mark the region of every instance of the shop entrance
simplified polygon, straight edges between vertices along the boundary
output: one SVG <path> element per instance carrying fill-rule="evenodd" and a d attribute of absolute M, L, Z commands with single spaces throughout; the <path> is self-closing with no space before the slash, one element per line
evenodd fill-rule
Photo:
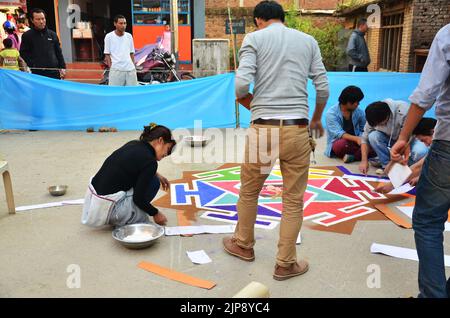
<path fill-rule="evenodd" d="M 103 60 L 104 40 L 106 34 L 114 30 L 114 17 L 119 14 L 126 16 L 128 24 L 126 31 L 132 33 L 131 5 L 129 0 L 74 0 L 73 3 L 80 6 L 82 23 L 72 30 L 72 44 L 75 61 L 98 61 Z"/>

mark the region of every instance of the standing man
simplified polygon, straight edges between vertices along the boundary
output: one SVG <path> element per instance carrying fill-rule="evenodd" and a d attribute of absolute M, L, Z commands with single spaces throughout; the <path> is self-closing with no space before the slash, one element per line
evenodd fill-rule
<path fill-rule="evenodd" d="M 110 69 L 109 76 L 109 86 L 136 86 L 138 85 L 136 68 L 134 62 L 134 54 L 135 52 L 132 34 L 125 32 L 127 25 L 126 18 L 122 15 L 117 15 L 114 19 L 115 30 L 107 34 L 105 38 L 105 51 L 104 49 L 106 63 Z"/>
<path fill-rule="evenodd" d="M 324 131 L 321 122 L 322 113 L 329 95 L 328 81 L 317 40 L 306 34 L 284 26 L 285 13 L 281 5 L 274 1 L 262 1 L 254 8 L 254 20 L 258 30 L 246 36 L 240 51 L 240 65 L 236 75 L 236 94 L 239 102 L 251 111 L 251 125 L 245 151 L 245 161 L 241 168 L 241 184 L 239 201 L 237 205 L 239 219 L 234 236 L 224 238 L 223 243 L 226 252 L 245 261 L 253 261 L 255 257 L 253 248 L 255 244 L 254 229 L 257 213 L 259 194 L 278 157 L 283 178 L 283 212 L 281 220 L 277 259 L 273 279 L 284 280 L 304 273 L 310 268 L 306 260 L 297 261 L 296 250 L 296 242 L 303 220 L 303 196 L 307 185 L 311 151 L 313 146 L 309 134 L 307 82 L 309 77 L 313 80 L 317 93 L 316 108 L 310 127 L 321 137 Z M 254 82 L 254 97 L 249 91 L 250 84 Z"/>
<path fill-rule="evenodd" d="M 46 25 L 46 13 L 41 9 L 33 9 L 30 16 L 33 27 L 22 35 L 22 42 L 20 50 L 20 54 L 30 68 L 32 73 L 43 76 L 56 79 L 64 79 L 66 74 L 66 66 L 57 34 L 53 31 L 48 29 Z"/>
<path fill-rule="evenodd" d="M 417 189 L 416 203 L 413 214 L 413 228 L 415 232 L 415 240 L 419 261 L 419 272 L 418 279 L 420 292 L 419 297 L 446 298 L 450 297 L 450 279 L 446 281 L 444 262 L 443 237 L 444 225 L 448 218 L 448 212 L 450 208 L 450 82 L 450 24 L 446 24 L 437 34 L 434 40 L 421 76 L 420 83 L 410 98 L 412 104 L 398 141 L 391 150 L 391 156 L 394 161 L 405 163 L 408 158 L 403 157 L 407 143 L 413 131 L 426 111 L 430 109 L 435 105 L 438 122 L 434 132 L 434 139 L 427 157 L 423 166 Z"/>
<path fill-rule="evenodd" d="M 364 37 L 368 30 L 369 29 L 366 18 L 361 18 L 357 24 L 357 29 L 353 31 L 350 37 L 346 52 L 350 60 L 349 69 L 350 72 L 368 72 L 368 66 L 371 61 L 367 44 Z"/>

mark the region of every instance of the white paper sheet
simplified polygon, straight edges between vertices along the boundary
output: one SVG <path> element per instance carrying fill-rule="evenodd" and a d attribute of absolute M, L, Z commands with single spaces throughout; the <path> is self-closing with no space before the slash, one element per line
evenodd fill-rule
<path fill-rule="evenodd" d="M 297 239 L 296 244 L 299 245 L 302 243 L 302 239 L 301 232 L 300 232 Z"/>
<path fill-rule="evenodd" d="M 68 205 L 83 205 L 84 203 L 84 199 L 79 199 L 77 200 L 71 200 L 56 202 L 55 202 L 33 205 L 18 207 L 16 208 L 16 212 L 19 212 L 33 210 L 48 208 L 57 207 Z"/>
<path fill-rule="evenodd" d="M 83 205 L 84 203 L 84 199 L 76 199 L 78 200 L 74 200 L 64 201 L 62 202 L 64 206 L 65 205 Z"/>
<path fill-rule="evenodd" d="M 411 219 L 412 219 L 412 218 L 414 207 L 409 207 L 397 206 L 396 208 Z"/>
<path fill-rule="evenodd" d="M 411 223 L 412 222 L 412 218 L 414 207 L 410 207 L 398 206 L 396 208 L 411 219 Z M 450 232 L 450 222 L 446 222 L 445 225 L 445 231 L 446 231 Z"/>
<path fill-rule="evenodd" d="M 394 163 L 388 174 L 390 180 L 396 189 L 402 186 L 406 181 L 412 173 L 412 171 L 408 166 L 397 163 Z"/>
<path fill-rule="evenodd" d="M 388 193 L 390 195 L 395 195 L 407 193 L 413 189 L 416 188 L 408 183 L 405 184 L 395 189 Z"/>
<path fill-rule="evenodd" d="M 371 182 L 385 182 L 390 180 L 383 177 L 376 177 L 366 176 L 368 177 L 363 176 L 347 175 L 343 175 L 342 178 L 349 179 L 359 180 Z"/>
<path fill-rule="evenodd" d="M 204 250 L 199 250 L 201 251 L 196 251 L 190 252 L 188 251 L 186 252 L 191 261 L 195 264 L 201 264 L 199 265 L 210 263 L 213 261 L 209 257 Z"/>
<path fill-rule="evenodd" d="M 389 256 L 397 258 L 406 259 L 411 260 L 418 261 L 418 256 L 416 250 L 407 248 L 399 247 L 388 245 L 373 243 L 371 246 L 371 253 L 380 253 Z M 445 266 L 450 268 L 450 256 L 446 255 L 444 257 Z"/>
<path fill-rule="evenodd" d="M 169 227 L 165 227 L 165 236 L 185 235 L 208 234 L 227 234 L 234 233 L 235 229 L 235 225 L 204 225 L 200 226 L 189 226 Z"/>

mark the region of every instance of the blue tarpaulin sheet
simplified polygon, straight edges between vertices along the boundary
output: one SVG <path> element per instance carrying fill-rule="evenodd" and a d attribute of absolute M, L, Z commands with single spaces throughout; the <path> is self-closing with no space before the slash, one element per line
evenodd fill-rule
<path fill-rule="evenodd" d="M 234 74 L 227 74 L 183 82 L 134 87 L 113 87 L 85 84 L 56 80 L 20 72 L 0 70 L 0 129 L 50 130 L 84 130 L 89 127 L 98 128 L 104 126 L 117 128 L 121 130 L 141 130 L 143 126 L 151 122 L 162 124 L 172 128 L 194 128 L 194 120 L 201 120 L 203 128 L 215 127 L 220 128 L 235 127 L 236 123 L 234 88 Z M 420 74 L 402 73 L 343 73 L 328 73 L 330 85 L 330 97 L 327 108 L 337 103 L 341 91 L 348 85 L 357 85 L 363 90 L 365 97 L 360 106 L 364 109 L 370 102 L 390 98 L 407 101 L 419 81 Z M 240 123 L 242 127 L 248 127 L 250 119 L 250 112 L 240 106 Z M 308 87 L 310 111 L 312 115 L 315 103 L 315 92 L 311 82 Z M 426 115 L 434 118 L 434 109 Z"/>
<path fill-rule="evenodd" d="M 355 73 L 347 72 L 329 72 L 328 76 L 330 88 L 330 96 L 324 114 L 328 108 L 338 103 L 339 96 L 344 88 L 350 85 L 355 85 L 362 89 L 365 96 L 359 105 L 363 110 L 370 104 L 374 102 L 389 98 L 396 100 L 402 100 L 409 103 L 409 98 L 419 83 L 420 77 L 420 73 L 413 73 L 373 72 L 367 73 L 359 72 Z M 310 107 L 310 119 L 314 111 L 315 101 L 315 92 L 313 84 L 309 80 L 308 87 L 308 95 L 309 93 L 308 103 Z M 240 109 L 241 114 L 240 119 L 242 127 L 247 127 L 250 120 L 250 114 L 246 109 L 241 106 Z M 435 111 L 433 107 L 425 116 L 435 118 Z M 324 115 L 323 119 L 324 127 L 325 125 Z"/>
<path fill-rule="evenodd" d="M 0 127 L 4 129 L 49 130 L 84 130 L 89 127 L 98 128 L 103 126 L 116 128 L 122 130 L 141 130 L 144 126 L 151 122 L 165 125 L 173 129 L 178 128 L 188 128 L 194 126 L 194 120 L 203 120 L 202 127 L 234 127 L 236 119 L 234 108 L 234 74 L 228 74 L 188 81 L 156 85 L 132 87 L 113 87 L 87 84 L 56 80 L 20 72 L 0 70 Z"/>

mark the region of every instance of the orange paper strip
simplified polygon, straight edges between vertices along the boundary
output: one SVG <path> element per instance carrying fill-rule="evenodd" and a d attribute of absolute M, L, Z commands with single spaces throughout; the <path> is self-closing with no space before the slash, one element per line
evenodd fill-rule
<path fill-rule="evenodd" d="M 153 273 L 169 279 L 173 280 L 189 285 L 206 289 L 211 289 L 216 286 L 216 283 L 209 281 L 204 280 L 191 276 L 178 272 L 168 269 L 152 263 L 146 262 L 142 262 L 137 266 L 140 268 Z"/>
<path fill-rule="evenodd" d="M 415 200 L 411 200 L 413 201 L 403 204 L 402 206 L 406 207 L 410 207 L 415 206 Z"/>
<path fill-rule="evenodd" d="M 397 225 L 407 229 L 411 229 L 412 228 L 412 224 L 411 223 L 407 221 L 398 214 L 391 210 L 388 206 L 383 204 L 378 204 L 380 205 L 375 205 L 375 209 L 376 208 Z"/>

